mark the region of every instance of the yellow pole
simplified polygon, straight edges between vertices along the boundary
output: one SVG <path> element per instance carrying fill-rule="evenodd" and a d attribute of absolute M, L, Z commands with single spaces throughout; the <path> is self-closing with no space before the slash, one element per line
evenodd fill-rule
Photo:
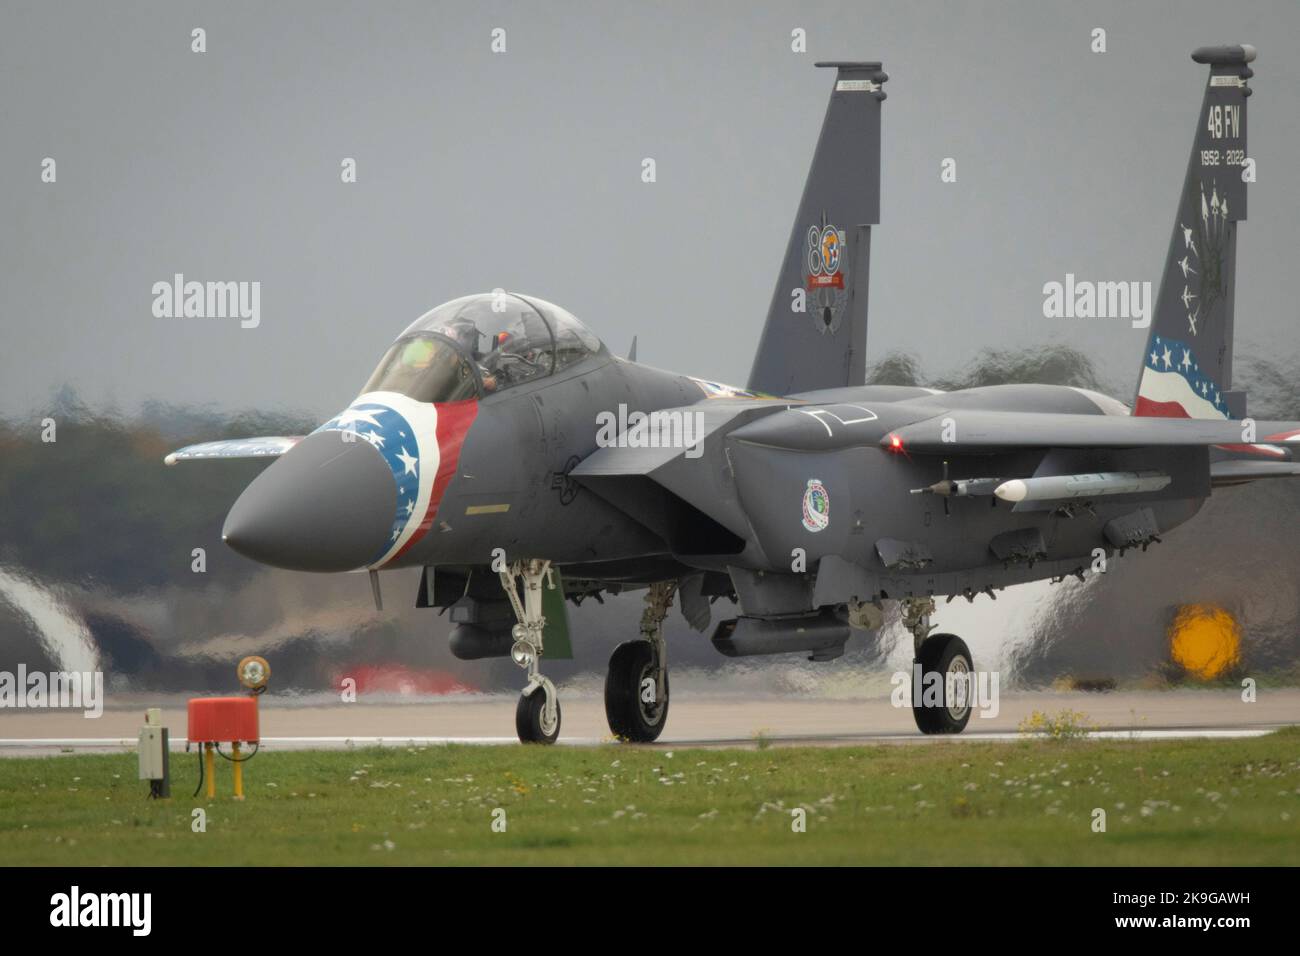
<path fill-rule="evenodd" d="M 214 745 L 210 742 L 205 744 L 205 768 L 207 787 L 207 795 L 209 799 L 215 799 L 215 766 Z"/>
<path fill-rule="evenodd" d="M 233 772 L 234 780 L 234 795 L 236 800 L 243 800 L 242 762 L 240 758 L 240 745 L 238 741 L 232 743 Z"/>

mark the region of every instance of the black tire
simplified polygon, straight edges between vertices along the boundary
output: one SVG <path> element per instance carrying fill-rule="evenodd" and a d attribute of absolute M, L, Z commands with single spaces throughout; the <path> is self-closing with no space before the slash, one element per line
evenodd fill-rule
<path fill-rule="evenodd" d="M 539 687 L 530 694 L 521 696 L 516 708 L 516 727 L 519 740 L 524 743 L 553 744 L 558 737 L 561 720 L 561 711 L 559 701 L 555 704 L 556 709 L 555 724 L 548 735 L 543 726 L 543 711 L 546 695 L 544 690 Z"/>
<path fill-rule="evenodd" d="M 608 724 L 612 733 L 621 740 L 639 743 L 650 743 L 658 738 L 666 722 L 669 704 L 669 674 L 664 674 L 664 693 L 661 699 L 650 705 L 642 702 L 640 689 L 643 680 L 653 675 L 654 665 L 654 650 L 648 641 L 638 640 L 620 644 L 611 656 L 605 684 L 604 700 Z"/>
<path fill-rule="evenodd" d="M 945 676 L 951 671 L 974 674 L 973 663 L 967 646 L 961 638 L 950 634 L 936 634 L 930 636 L 922 643 L 915 663 L 921 666 L 923 689 L 934 679 L 927 675 L 938 672 L 943 690 L 943 700 L 940 706 L 926 706 L 922 700 L 913 699 L 912 708 L 917 727 L 923 734 L 958 734 L 967 726 L 972 712 L 971 701 L 967 696 L 962 709 L 960 699 L 950 699 L 950 690 Z"/>

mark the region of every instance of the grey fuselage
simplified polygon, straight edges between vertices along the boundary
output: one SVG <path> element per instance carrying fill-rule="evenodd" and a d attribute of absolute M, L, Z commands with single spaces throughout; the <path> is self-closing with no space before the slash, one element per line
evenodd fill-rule
<path fill-rule="evenodd" d="M 951 499 L 911 492 L 940 481 L 940 459 L 880 446 L 893 429 L 945 413 L 981 409 L 1044 413 L 1048 429 L 1051 414 L 1126 415 L 1121 403 L 1083 390 L 1045 385 L 1004 385 L 944 393 L 895 385 L 850 387 L 783 398 L 709 396 L 696 380 L 612 357 L 604 352 L 543 382 L 482 399 L 429 535 L 391 566 L 486 566 L 498 548 L 508 557 L 548 558 L 571 579 L 600 583 L 643 583 L 696 569 L 786 575 L 791 588 L 760 588 L 769 613 L 790 613 L 849 600 L 966 593 L 1082 571 L 1116 548 L 1102 531 L 1108 521 L 1149 508 L 1161 533 L 1195 515 L 1209 491 L 1208 452 L 1194 448 L 1027 450 L 950 458 L 951 478 L 1027 478 L 1048 463 L 1053 474 L 1161 469 L 1173 478 L 1160 492 L 1093 501 L 1073 515 L 1051 507 L 1013 506 L 989 496 Z M 602 470 L 597 420 L 622 405 L 629 413 L 688 408 L 708 417 L 706 436 L 692 458 L 683 449 L 611 450 L 618 464 Z M 810 481 L 821 484 L 830 503 L 829 521 L 813 532 L 805 526 L 801 504 Z M 903 557 L 885 547 L 880 542 L 898 542 Z"/>

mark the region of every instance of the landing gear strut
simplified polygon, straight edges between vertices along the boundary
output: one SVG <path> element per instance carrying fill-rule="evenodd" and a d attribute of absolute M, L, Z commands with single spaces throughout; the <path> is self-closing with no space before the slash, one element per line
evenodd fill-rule
<path fill-rule="evenodd" d="M 515 561 L 500 572 L 501 583 L 512 605 L 517 621 L 512 631 L 514 643 L 511 649 L 511 659 L 527 671 L 528 679 L 516 709 L 516 728 L 520 742 L 552 744 L 557 739 L 560 727 L 561 715 L 557 692 L 552 682 L 540 673 L 539 661 L 543 653 L 543 633 L 546 620 L 542 613 L 542 583 L 548 576 L 550 561 L 532 559 L 525 561 Z M 525 592 L 521 601 L 516 580 L 522 580 Z"/>
<path fill-rule="evenodd" d="M 934 627 L 929 620 L 936 608 L 932 598 L 909 598 L 902 601 L 902 624 L 912 633 L 914 640 L 913 699 L 911 708 L 918 728 L 923 734 L 957 734 L 965 728 L 971 716 L 974 670 L 969 650 L 962 639 L 953 634 L 930 634 Z"/>
<path fill-rule="evenodd" d="M 652 583 L 645 597 L 646 604 L 640 625 L 641 639 L 619 644 L 611 658 L 605 686 L 605 703 L 608 725 L 615 736 L 625 741 L 647 743 L 658 738 L 666 721 L 669 702 L 669 682 L 662 624 L 672 603 L 677 581 Z"/>

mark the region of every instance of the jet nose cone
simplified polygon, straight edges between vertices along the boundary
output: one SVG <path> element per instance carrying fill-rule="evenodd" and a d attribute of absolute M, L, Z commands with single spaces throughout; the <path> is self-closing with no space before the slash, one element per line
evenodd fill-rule
<path fill-rule="evenodd" d="M 319 572 L 340 572 L 364 566 L 379 557 L 392 536 L 397 494 L 393 473 L 380 453 L 368 441 L 346 440 L 343 431 L 323 431 L 308 436 L 255 479 L 235 502 L 224 523 L 223 538 L 234 551 L 262 563 L 286 569 Z"/>

